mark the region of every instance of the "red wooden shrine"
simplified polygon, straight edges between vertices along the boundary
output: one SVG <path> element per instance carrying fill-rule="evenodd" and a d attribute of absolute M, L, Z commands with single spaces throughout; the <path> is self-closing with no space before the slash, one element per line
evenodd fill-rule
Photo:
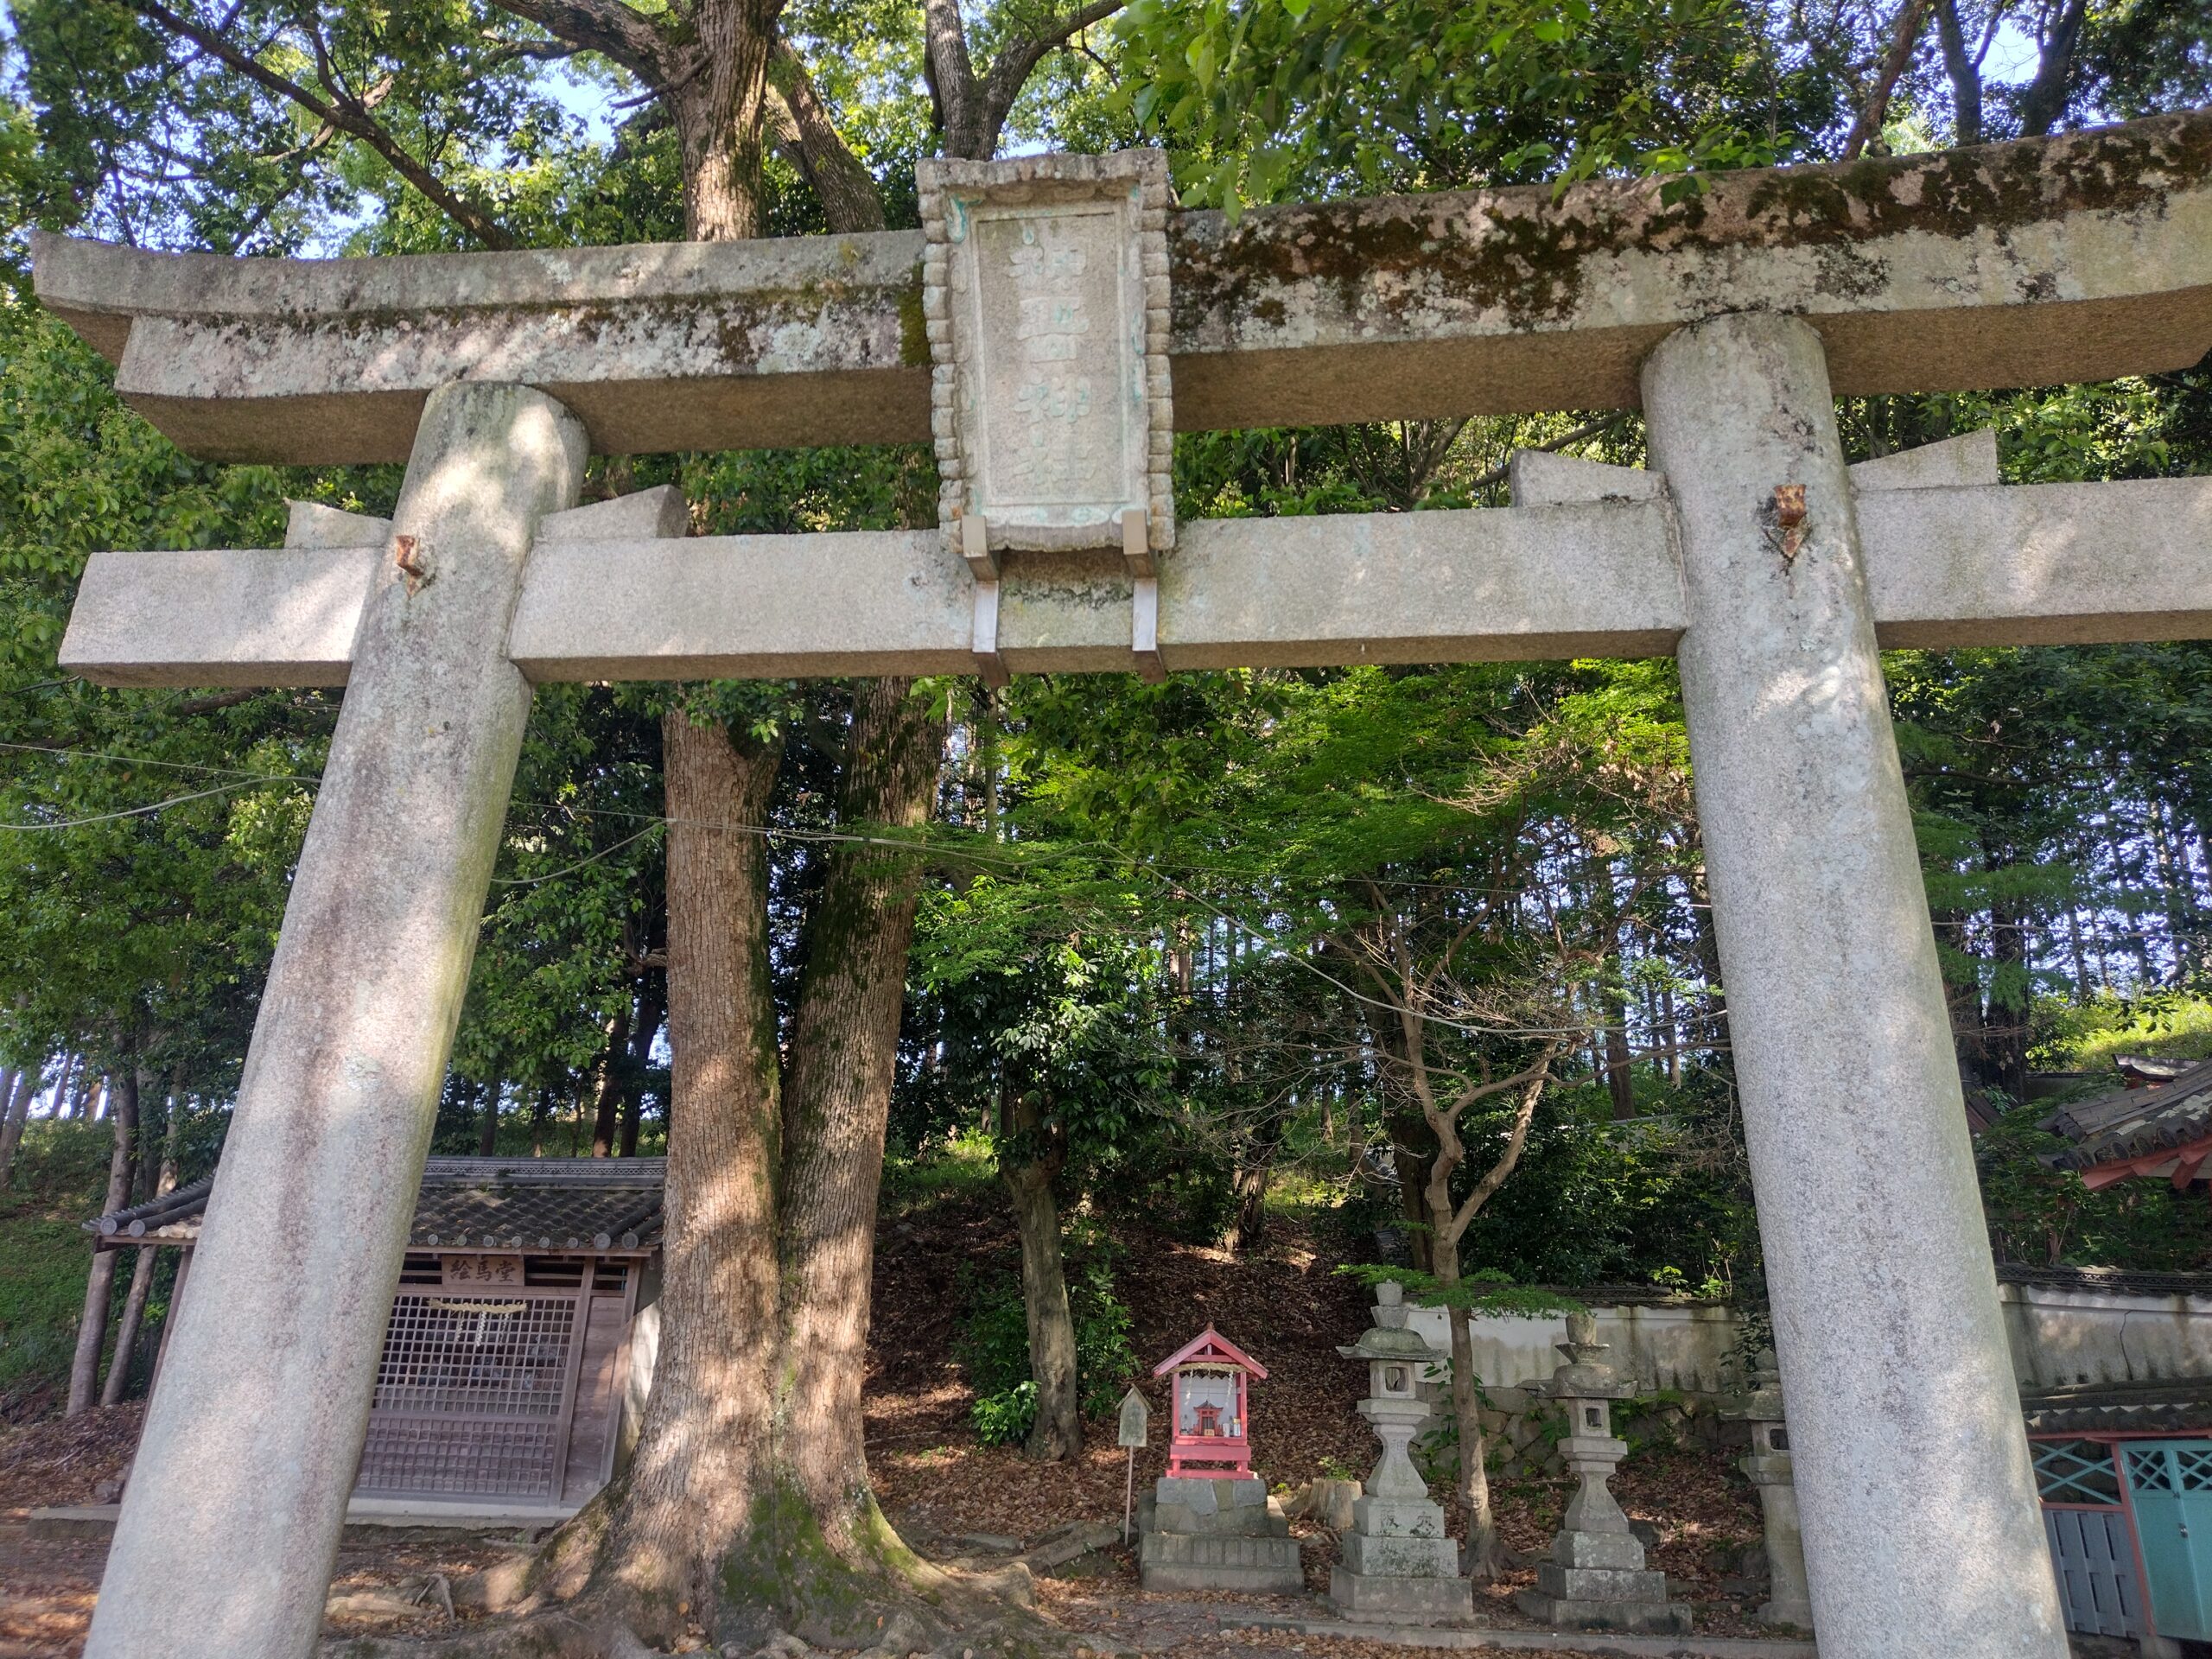
<path fill-rule="evenodd" d="M 1154 1377 L 1173 1374 L 1169 1478 L 1249 1478 L 1249 1382 L 1267 1377 L 1267 1370 L 1209 1325 L 1198 1338 L 1155 1368 Z"/>

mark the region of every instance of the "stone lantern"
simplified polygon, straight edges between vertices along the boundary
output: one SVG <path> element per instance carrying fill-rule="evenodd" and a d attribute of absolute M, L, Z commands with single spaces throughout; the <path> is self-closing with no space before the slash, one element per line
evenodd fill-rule
<path fill-rule="evenodd" d="M 1567 1317 L 1567 1340 L 1556 1345 L 1567 1362 L 1557 1368 L 1544 1391 L 1565 1411 L 1568 1433 L 1559 1447 L 1565 1464 L 1580 1482 L 1547 1558 L 1539 1563 L 1537 1586 L 1516 1597 L 1520 1609 L 1555 1626 L 1687 1632 L 1691 1625 L 1688 1608 L 1668 1602 L 1665 1574 L 1645 1568 L 1644 1551 L 1607 1486 L 1609 1475 L 1629 1448 L 1610 1433 L 1611 1402 L 1632 1394 L 1633 1388 L 1599 1358 L 1607 1346 L 1596 1341 L 1595 1316 L 1583 1311 Z"/>
<path fill-rule="evenodd" d="M 1748 1422 L 1753 1449 L 1738 1465 L 1759 1492 L 1764 1520 L 1764 1546 L 1768 1565 L 1770 1599 L 1758 1609 L 1758 1622 L 1811 1630 L 1813 1619 L 1777 1357 L 1771 1350 L 1762 1350 L 1753 1361 L 1752 1390 L 1722 1414 Z"/>
<path fill-rule="evenodd" d="M 1357 1407 L 1382 1442 L 1382 1455 L 1353 1508 L 1354 1527 L 1344 1539 L 1342 1561 L 1332 1569 L 1330 1598 L 1346 1617 L 1400 1623 L 1472 1617 L 1471 1585 L 1459 1575 L 1457 1547 L 1446 1534 L 1443 1512 L 1409 1459 L 1408 1446 L 1431 1414 L 1421 1392 L 1423 1372 L 1445 1359 L 1416 1331 L 1380 1322 L 1339 1354 L 1368 1362 L 1371 1392 Z"/>

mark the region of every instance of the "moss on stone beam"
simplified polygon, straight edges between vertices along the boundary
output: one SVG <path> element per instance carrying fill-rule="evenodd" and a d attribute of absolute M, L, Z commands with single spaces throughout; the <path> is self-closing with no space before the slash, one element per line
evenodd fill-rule
<path fill-rule="evenodd" d="M 1903 392 L 2100 379 L 2188 366 L 2212 346 L 2212 111 L 2199 111 L 2045 139 L 1840 164 L 1700 175 L 1700 189 L 1671 202 L 1661 179 L 1465 192 L 1253 209 L 1232 226 L 1218 213 L 1170 216 L 1174 421 L 1182 429 L 1636 406 L 1641 361 L 1674 328 L 1734 310 L 1804 315 L 1822 334 L 1839 393 Z M 599 453 L 912 442 L 929 436 L 929 372 L 920 314 L 918 232 L 334 261 L 239 260 L 140 251 L 36 234 L 33 254 L 41 298 L 118 363 L 118 391 L 189 453 L 210 460 L 334 463 L 404 457 L 426 392 L 452 378 L 510 379 L 543 387 L 578 414 Z"/>

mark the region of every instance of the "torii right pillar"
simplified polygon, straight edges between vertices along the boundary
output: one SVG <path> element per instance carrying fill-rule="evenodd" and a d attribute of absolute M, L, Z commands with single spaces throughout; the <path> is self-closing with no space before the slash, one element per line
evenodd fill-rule
<path fill-rule="evenodd" d="M 1738 314 L 1686 327 L 1661 342 L 1642 372 L 1650 458 L 1676 501 L 1688 616 L 1678 653 L 1695 788 L 1796 1473 L 1815 1627 L 1823 1652 L 1859 1659 L 2063 1659 L 2068 1649 L 2005 1337 L 1924 888 L 1880 667 L 1855 517 L 1821 337 L 1802 319 Z"/>

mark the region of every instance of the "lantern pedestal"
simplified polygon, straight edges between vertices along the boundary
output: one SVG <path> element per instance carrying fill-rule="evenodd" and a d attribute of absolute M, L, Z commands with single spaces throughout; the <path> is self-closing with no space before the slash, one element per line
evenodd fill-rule
<path fill-rule="evenodd" d="M 1813 1618 L 1777 1367 L 1774 1352 L 1766 1349 L 1755 1358 L 1752 1391 L 1722 1415 L 1748 1421 L 1753 1436 L 1752 1451 L 1738 1465 L 1759 1492 L 1763 1512 L 1764 1550 L 1768 1565 L 1770 1599 L 1758 1608 L 1756 1617 L 1761 1624 L 1811 1630 Z"/>
<path fill-rule="evenodd" d="M 1289 1535 L 1289 1522 L 1261 1479 L 1161 1477 L 1141 1510 L 1140 1572 L 1145 1591 L 1228 1590 L 1262 1592 L 1298 1592 L 1305 1588 L 1298 1542 Z"/>
<path fill-rule="evenodd" d="M 1457 1546 L 1446 1534 L 1442 1507 L 1433 1501 L 1408 1453 L 1409 1446 L 1431 1414 L 1418 1391 L 1423 1371 L 1443 1359 L 1419 1334 L 1402 1326 L 1377 1325 L 1339 1353 L 1370 1363 L 1371 1395 L 1356 1408 L 1373 1427 L 1384 1449 L 1363 1495 L 1353 1505 L 1354 1529 L 1343 1539 L 1341 1563 L 1332 1569 L 1330 1598 L 1345 1618 L 1404 1624 L 1472 1618 L 1471 1583 L 1459 1575 Z"/>
<path fill-rule="evenodd" d="M 1554 1626 L 1688 1633 L 1691 1619 L 1688 1606 L 1668 1602 L 1665 1573 L 1646 1569 L 1644 1550 L 1605 1483 L 1628 1446 L 1610 1434 L 1611 1402 L 1633 1392 L 1608 1366 L 1595 1362 L 1605 1345 L 1594 1342 L 1595 1319 L 1582 1313 L 1569 1317 L 1569 1341 L 1556 1345 L 1568 1362 L 1557 1369 L 1546 1390 L 1565 1410 L 1570 1433 L 1559 1447 L 1565 1463 L 1581 1482 L 1547 1559 L 1538 1564 L 1536 1589 L 1521 1592 L 1515 1599 L 1519 1609 Z"/>

